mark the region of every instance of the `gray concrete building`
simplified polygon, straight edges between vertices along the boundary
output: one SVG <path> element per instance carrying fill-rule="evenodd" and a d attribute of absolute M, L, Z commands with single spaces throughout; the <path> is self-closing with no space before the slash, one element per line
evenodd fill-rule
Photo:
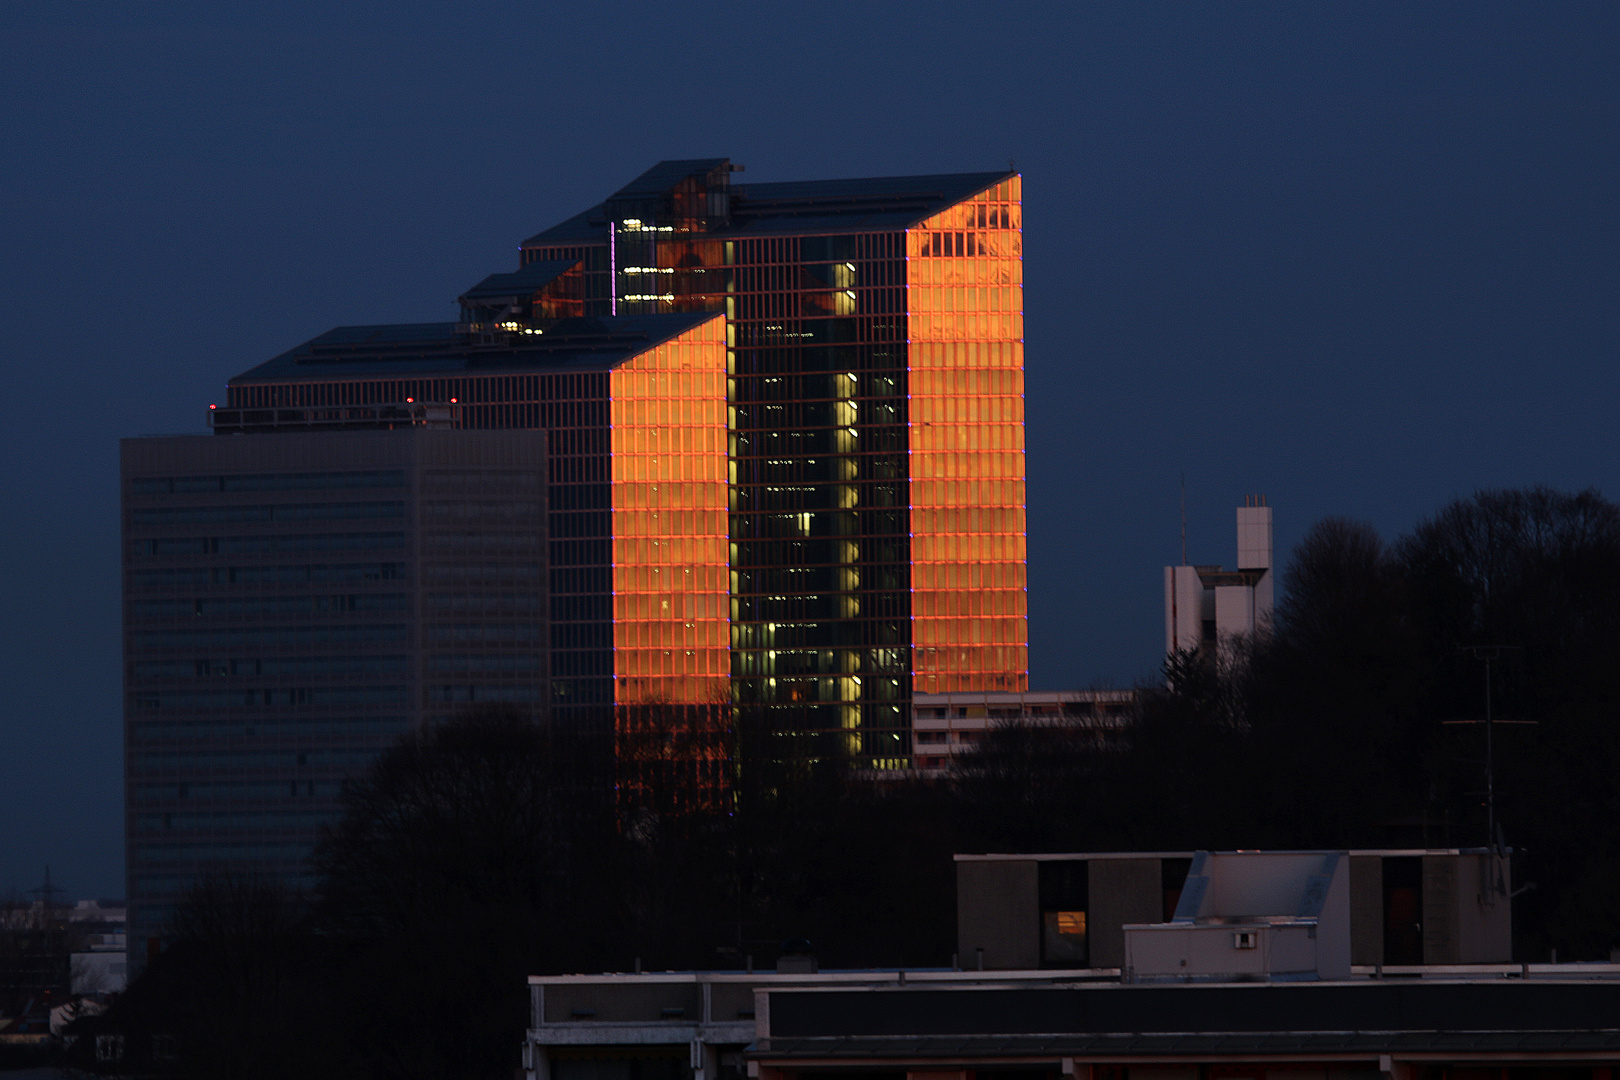
<path fill-rule="evenodd" d="M 401 409 L 398 418 L 365 417 L 369 429 L 139 438 L 122 443 L 125 681 L 126 827 L 130 956 L 137 967 L 145 961 L 186 887 L 213 868 L 253 872 L 297 889 L 311 884 L 306 860 L 321 824 L 336 815 L 341 781 L 408 731 L 480 702 L 540 707 L 547 697 L 546 435 L 539 430 L 464 431 L 432 426 L 424 410 Z"/>
<path fill-rule="evenodd" d="M 1331 876 L 1347 901 L 1349 963 L 1365 968 L 1504 963 L 1511 959 L 1511 851 L 1453 849 L 1373 849 L 1326 853 L 1252 852 L 1248 853 L 1170 852 L 1007 854 L 957 854 L 958 952 L 964 968 L 991 970 L 1053 969 L 1123 971 L 1127 966 L 1127 926 L 1255 920 L 1283 921 L 1300 916 L 1300 908 L 1287 905 L 1264 911 L 1253 899 L 1277 892 L 1257 885 L 1233 887 L 1235 899 L 1221 893 L 1222 866 L 1243 867 L 1224 876 L 1232 881 L 1292 882 L 1290 867 L 1304 854 L 1344 856 Z M 1189 884 L 1204 881 L 1198 902 L 1183 903 Z"/>
<path fill-rule="evenodd" d="M 1269 633 L 1274 603 L 1273 540 L 1272 510 L 1262 496 L 1249 496 L 1245 505 L 1236 509 L 1236 568 L 1229 571 L 1218 565 L 1182 565 L 1164 567 L 1166 653 L 1193 652 L 1212 658 L 1237 642 Z"/>

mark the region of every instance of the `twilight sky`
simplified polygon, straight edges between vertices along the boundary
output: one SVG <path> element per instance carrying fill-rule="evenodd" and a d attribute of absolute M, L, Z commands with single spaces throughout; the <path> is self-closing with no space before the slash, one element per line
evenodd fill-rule
<path fill-rule="evenodd" d="M 1013 161 L 1025 177 L 1031 652 L 1035 688 L 1128 684 L 1152 675 L 1162 646 L 1161 565 L 1178 559 L 1178 480 L 1187 475 L 1191 560 L 1232 563 L 1234 505 L 1261 491 L 1275 508 L 1281 557 L 1311 522 L 1330 513 L 1369 519 L 1390 537 L 1475 488 L 1537 483 L 1620 494 L 1616 438 L 1620 288 L 1620 11 L 1614 3 L 845 3 L 131 3 L 9 0 L 0 7 L 0 362 L 8 394 L 0 441 L 0 893 L 37 886 L 46 862 L 72 897 L 122 896 L 117 439 L 145 433 L 200 432 L 228 377 L 338 323 L 449 320 L 457 293 L 487 273 L 515 268 L 520 239 L 599 200 L 660 158 L 730 156 L 755 181 L 991 170 Z"/>

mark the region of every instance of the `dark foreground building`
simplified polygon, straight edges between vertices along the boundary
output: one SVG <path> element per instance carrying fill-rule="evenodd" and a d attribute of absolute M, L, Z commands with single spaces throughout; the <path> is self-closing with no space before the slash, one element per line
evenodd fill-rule
<path fill-rule="evenodd" d="M 819 972 L 801 943 L 788 943 L 776 971 L 538 976 L 529 979 L 531 1013 L 522 1062 L 530 1080 L 1272 1080 L 1611 1080 L 1620 1055 L 1620 964 L 1511 964 L 1505 951 L 1512 899 L 1506 851 L 1326 851 L 1138 853 L 958 857 L 960 950 L 948 969 Z M 1439 963 L 1407 963 L 1387 950 L 1418 911 L 1433 946 L 1474 944 Z M 1419 863 L 1425 895 L 1412 898 L 1403 870 Z M 1007 971 L 980 970 L 1012 960 Z"/>
<path fill-rule="evenodd" d="M 870 1070 L 955 1075 L 1008 1071 L 1085 1080 L 1212 1080 L 1217 1077 L 1311 1080 L 1477 1080 L 1484 1077 L 1609 1080 L 1620 1055 L 1620 983 L 1610 979 L 1559 981 L 1495 978 L 1394 983 L 1383 980 L 1321 985 L 965 987 L 863 991 L 821 988 L 764 993 L 764 1017 L 748 1065 L 761 1080 L 807 1080 Z"/>
<path fill-rule="evenodd" d="M 1594 964 L 1589 975 L 1545 965 L 1527 969 L 1437 972 L 1391 980 L 1364 975 L 1346 983 L 1126 985 L 1077 973 L 835 972 L 807 975 L 737 973 L 568 976 L 530 979 L 532 1014 L 522 1062 L 529 1080 L 1193 1080 L 1610 1080 L 1620 1057 L 1620 968 Z"/>

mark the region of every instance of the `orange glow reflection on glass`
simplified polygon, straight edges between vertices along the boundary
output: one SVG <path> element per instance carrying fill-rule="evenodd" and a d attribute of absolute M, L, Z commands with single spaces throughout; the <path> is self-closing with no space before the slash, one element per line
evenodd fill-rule
<path fill-rule="evenodd" d="M 1022 292 L 1019 184 L 1015 179 L 935 215 L 907 233 L 911 434 L 912 614 L 915 692 L 1027 690 L 1027 615 L 1024 486 Z"/>

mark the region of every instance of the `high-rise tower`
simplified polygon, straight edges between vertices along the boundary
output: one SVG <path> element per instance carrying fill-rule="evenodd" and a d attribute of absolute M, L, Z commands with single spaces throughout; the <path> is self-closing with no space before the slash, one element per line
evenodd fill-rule
<path fill-rule="evenodd" d="M 466 290 L 457 322 L 336 328 L 231 380 L 225 405 L 209 414 L 216 434 L 262 437 L 126 443 L 126 760 L 132 941 L 153 932 L 186 884 L 207 868 L 252 869 L 297 883 L 316 826 L 336 812 L 336 783 L 411 724 L 431 724 L 479 701 L 532 705 L 616 753 L 619 794 L 651 789 L 671 752 L 700 797 L 720 789 L 735 736 L 777 759 L 841 758 L 873 770 L 908 766 L 911 695 L 1027 690 L 1020 176 L 994 173 L 741 185 L 726 159 L 662 162 L 601 203 L 523 242 L 521 265 Z M 522 447 L 457 441 L 457 430 L 546 433 Z"/>
<path fill-rule="evenodd" d="M 911 692 L 1012 691 L 1027 689 L 1022 354 L 1021 178 L 1012 173 L 735 185 L 728 160 L 662 162 L 603 203 L 525 241 L 524 264 L 549 266 L 575 259 L 585 310 L 597 312 L 711 310 L 726 313 L 732 686 L 739 724 L 768 734 L 787 756 L 850 754 L 875 767 L 901 765 L 910 753 L 905 718 Z"/>
<path fill-rule="evenodd" d="M 778 759 L 842 758 L 872 770 L 909 765 L 909 702 L 914 694 L 1027 690 L 1020 176 L 995 173 L 741 185 L 726 159 L 662 162 L 598 205 L 523 242 L 521 265 L 466 290 L 457 322 L 336 328 L 231 380 L 225 405 L 210 413 L 216 434 L 264 436 L 126 446 L 127 795 L 133 935 L 149 933 L 188 881 L 206 867 L 253 868 L 295 881 L 317 825 L 335 812 L 336 782 L 409 725 L 434 723 L 480 700 L 531 705 L 617 752 L 620 792 L 651 788 L 669 752 L 699 793 L 719 790 L 734 736 Z M 495 444 L 457 446 L 456 431 L 544 431 L 515 473 Z M 413 444 L 376 429 L 444 428 Z M 476 542 L 518 554 L 478 558 Z M 546 490 L 520 492 L 525 468 Z"/>
<path fill-rule="evenodd" d="M 615 586 L 603 592 L 608 567 L 655 556 L 658 575 L 681 576 L 680 603 L 707 614 L 729 648 L 722 686 L 673 683 L 652 695 L 676 708 L 723 702 L 741 730 L 761 735 L 778 757 L 849 756 L 869 768 L 905 767 L 910 753 L 906 708 L 911 694 L 1027 689 L 1024 503 L 1021 178 L 1013 172 L 737 185 L 727 159 L 662 162 L 596 206 L 524 241 L 519 271 L 494 275 L 463 295 L 460 324 L 338 331 L 232 380 L 215 428 L 229 431 L 254 409 L 331 409 L 405 400 L 455 402 L 460 427 L 545 427 L 551 434 L 552 695 L 555 710 L 630 704 L 644 693 L 643 675 L 626 668 L 644 632 Z M 703 390 L 650 385 L 644 430 L 573 428 L 579 408 L 620 409 L 617 389 L 534 366 L 538 343 L 640 332 L 662 319 L 712 313 L 720 366 Z M 685 566 L 672 553 L 632 544 L 631 452 L 667 466 L 672 454 L 713 453 L 709 438 L 723 440 L 690 513 L 726 512 L 712 552 Z M 323 364 L 313 355 L 340 346 L 348 366 Z M 705 575 L 701 590 L 686 591 L 686 573 Z M 696 568 L 724 564 L 718 584 Z"/>

